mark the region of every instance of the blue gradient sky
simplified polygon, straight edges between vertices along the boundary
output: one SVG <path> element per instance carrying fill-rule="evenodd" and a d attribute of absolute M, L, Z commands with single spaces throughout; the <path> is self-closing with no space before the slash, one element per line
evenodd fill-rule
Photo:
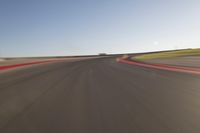
<path fill-rule="evenodd" d="M 200 47 L 200 0 L 0 0 L 0 56 L 37 56 L 60 55 L 75 55 L 96 54 L 104 52 L 109 53 L 140 52 L 159 50 L 183 48 L 191 48 Z"/>

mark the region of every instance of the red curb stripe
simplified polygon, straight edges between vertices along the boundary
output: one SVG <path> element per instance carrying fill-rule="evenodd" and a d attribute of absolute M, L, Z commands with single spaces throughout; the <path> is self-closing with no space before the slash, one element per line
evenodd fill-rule
<path fill-rule="evenodd" d="M 45 60 L 47 61 L 43 61 L 31 62 L 19 64 L 9 65 L 4 66 L 0 66 L 0 71 L 3 70 L 11 69 L 19 67 L 28 66 L 36 64 L 46 63 L 56 61 L 58 60 Z"/>
<path fill-rule="evenodd" d="M 120 59 L 122 60 L 119 60 L 119 62 L 128 64 L 140 66 L 150 68 L 165 70 L 179 72 L 187 73 L 196 74 L 200 74 L 200 69 L 195 69 L 184 67 L 178 67 L 166 65 L 158 64 L 150 64 L 139 62 L 133 61 L 129 61 L 124 59 Z"/>

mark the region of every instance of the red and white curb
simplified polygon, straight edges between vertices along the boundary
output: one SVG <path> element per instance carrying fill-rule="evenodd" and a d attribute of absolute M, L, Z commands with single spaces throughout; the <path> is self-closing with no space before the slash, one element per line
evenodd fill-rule
<path fill-rule="evenodd" d="M 119 62 L 128 64 L 133 65 L 144 67 L 148 68 L 152 68 L 156 69 L 165 70 L 177 72 L 187 73 L 194 74 L 200 74 L 200 69 L 196 68 L 183 67 L 175 66 L 160 64 L 153 64 L 141 62 L 132 60 L 130 61 L 131 60 L 127 60 L 127 58 L 118 58 L 117 61 Z"/>
<path fill-rule="evenodd" d="M 10 65 L 0 66 L 0 71 L 5 70 L 12 69 L 20 67 L 29 66 L 39 64 L 48 63 L 58 61 L 63 61 L 61 60 L 45 60 L 41 61 L 29 62 L 25 63 L 17 64 Z"/>

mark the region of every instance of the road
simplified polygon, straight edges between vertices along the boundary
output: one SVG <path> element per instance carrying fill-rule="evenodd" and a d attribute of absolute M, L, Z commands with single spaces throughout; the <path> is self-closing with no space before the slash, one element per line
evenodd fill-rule
<path fill-rule="evenodd" d="M 60 62 L 47 64 L 33 67 L 29 67 L 15 71 L 8 72 L 0 74 L 0 133 L 200 133 L 200 75 L 181 73 L 147 68 L 116 62 L 114 58 L 103 58 L 101 59 L 91 59 L 82 61 L 70 62 Z"/>
<path fill-rule="evenodd" d="M 195 68 L 200 68 L 200 56 L 184 56 L 182 57 L 176 57 L 170 58 L 156 59 L 152 59 L 145 61 L 149 63 L 154 63 L 165 64 L 172 65 L 183 66 Z"/>

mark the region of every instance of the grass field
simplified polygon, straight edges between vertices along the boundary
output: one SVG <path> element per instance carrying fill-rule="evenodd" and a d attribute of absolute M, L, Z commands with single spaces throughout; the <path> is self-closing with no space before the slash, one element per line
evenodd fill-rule
<path fill-rule="evenodd" d="M 161 58 L 169 58 L 174 57 L 187 56 L 191 56 L 200 55 L 200 48 L 196 48 L 198 49 L 187 49 L 183 50 L 171 51 L 165 52 L 153 53 L 141 55 L 134 57 L 133 58 L 133 59 L 142 60 L 154 59 Z"/>

